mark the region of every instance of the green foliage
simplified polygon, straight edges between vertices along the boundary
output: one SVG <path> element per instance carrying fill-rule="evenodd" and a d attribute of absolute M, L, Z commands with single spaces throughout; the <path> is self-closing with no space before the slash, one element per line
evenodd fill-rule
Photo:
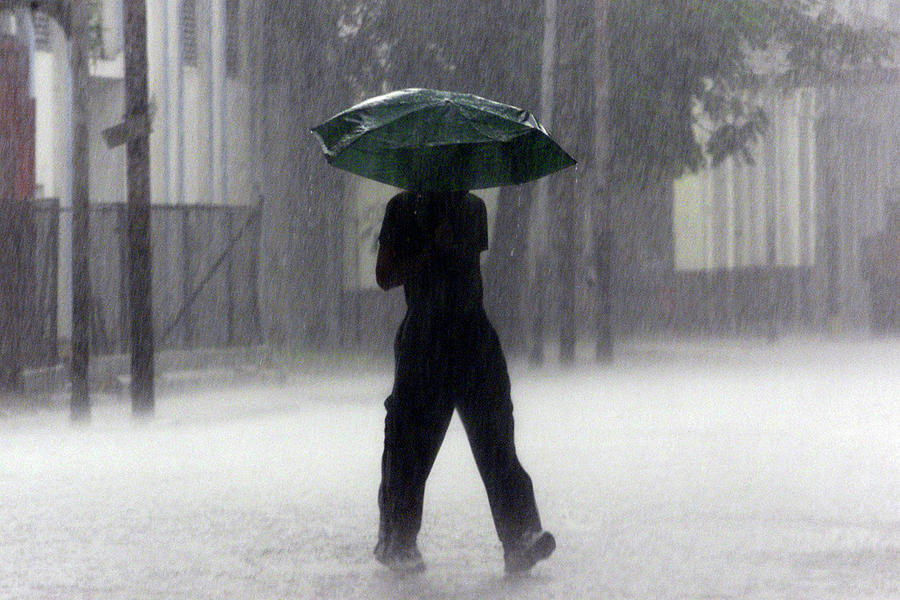
<path fill-rule="evenodd" d="M 855 68 L 877 67 L 888 55 L 891 38 L 884 29 L 851 27 L 823 0 L 610 0 L 610 30 L 612 173 L 615 181 L 653 184 L 731 157 L 753 162 L 750 150 L 769 124 L 759 91 L 764 86 L 784 89 L 826 83 Z M 489 2 L 421 2 L 417 0 L 332 0 L 337 19 L 348 88 L 354 101 L 389 90 L 412 86 L 469 91 L 535 109 L 539 103 L 544 1 L 496 0 Z M 560 49 L 557 81 L 564 88 L 563 70 L 573 65 L 592 65 L 594 24 L 568 18 L 580 3 L 559 3 L 560 21 Z M 590 104 L 580 100 L 579 90 L 558 89 L 558 118 L 567 110 L 585 113 L 567 117 L 578 123 L 591 124 Z M 589 137 L 565 136 L 566 121 L 553 128 L 581 159 L 590 153 Z M 591 79 L 570 78 L 570 86 Z"/>
<path fill-rule="evenodd" d="M 610 27 L 612 170 L 617 181 L 650 183 L 702 168 L 709 158 L 714 165 L 731 156 L 752 162 L 750 150 L 769 122 L 755 92 L 765 85 L 783 88 L 821 84 L 838 77 L 849 68 L 877 67 L 888 54 L 890 35 L 883 29 L 857 29 L 841 21 L 835 12 L 816 0 L 612 0 L 610 12 Z"/>
<path fill-rule="evenodd" d="M 532 106 L 536 100 L 540 71 L 540 58 L 542 2 L 515 0 L 493 0 L 489 2 L 422 2 L 418 0 L 362 0 L 358 2 L 348 2 L 341 18 L 342 36 L 352 70 L 348 75 L 354 100 L 404 87 L 427 87 L 475 93 L 509 103 Z"/>

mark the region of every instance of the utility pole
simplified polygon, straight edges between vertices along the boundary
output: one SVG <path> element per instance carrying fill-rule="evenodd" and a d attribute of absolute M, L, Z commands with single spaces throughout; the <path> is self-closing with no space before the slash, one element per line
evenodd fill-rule
<path fill-rule="evenodd" d="M 610 0 L 594 0 L 594 35 L 593 70 L 594 81 L 593 174 L 595 180 L 595 196 L 592 203 L 592 215 L 595 270 L 597 290 L 597 303 L 596 307 L 597 333 L 596 358 L 602 362 L 609 362 L 613 359 L 612 291 L 613 229 L 609 169 L 611 154 L 611 142 L 609 132 L 610 74 L 609 52 L 610 40 L 609 16 Z"/>
<path fill-rule="evenodd" d="M 151 417 L 154 410 L 154 345 L 152 315 L 150 222 L 149 147 L 150 119 L 148 101 L 146 30 L 146 6 L 144 0 L 126 0 L 124 5 L 125 29 L 124 33 L 125 91 L 126 96 L 125 111 L 126 123 L 130 122 L 139 124 L 127 141 L 128 253 L 130 323 L 131 333 L 131 394 L 133 415 L 137 417 Z"/>
<path fill-rule="evenodd" d="M 91 3 L 77 0 L 69 4 L 71 22 L 70 41 L 70 66 L 72 74 L 73 95 L 72 124 L 73 129 L 72 242 L 72 345 L 71 374 L 72 379 L 70 415 L 73 422 L 89 421 L 91 412 L 89 396 L 88 373 L 90 353 L 90 316 L 91 286 L 89 268 L 90 239 L 89 234 L 89 120 L 90 116 L 88 48 Z"/>
<path fill-rule="evenodd" d="M 532 347 L 529 354 L 530 364 L 537 365 L 543 364 L 544 350 L 544 325 L 547 302 L 545 291 L 546 279 L 549 274 L 547 269 L 548 237 L 548 203 L 549 188 L 546 176 L 537 182 L 537 202 L 532 239 L 536 242 L 531 253 L 534 260 L 534 274 L 531 278 L 532 318 Z M 548 131 L 552 128 L 554 103 L 553 99 L 555 87 L 554 76 L 556 58 L 557 34 L 557 0 L 545 0 L 545 11 L 542 50 L 540 121 Z"/>
<path fill-rule="evenodd" d="M 563 96 L 555 112 L 554 134 L 582 160 L 587 154 L 590 126 L 579 125 L 580 119 L 589 118 L 591 108 L 585 100 L 593 96 L 585 84 L 590 80 L 590 74 L 579 68 L 575 68 L 583 47 L 579 42 L 583 28 L 582 23 L 591 17 L 589 8 L 594 0 L 576 0 L 566 4 L 563 13 L 557 15 L 557 52 L 554 78 L 556 87 Z M 577 168 L 555 179 L 552 206 L 547 207 L 552 219 L 553 264 L 556 275 L 556 292 L 559 326 L 559 361 L 564 368 L 574 364 L 577 338 L 575 310 L 575 290 L 578 267 L 576 244 L 577 195 L 579 191 Z"/>

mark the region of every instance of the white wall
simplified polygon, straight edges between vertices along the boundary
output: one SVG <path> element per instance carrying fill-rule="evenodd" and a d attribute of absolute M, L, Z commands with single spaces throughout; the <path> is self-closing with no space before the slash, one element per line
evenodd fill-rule
<path fill-rule="evenodd" d="M 196 67 L 182 64 L 180 53 L 181 22 L 170 20 L 177 15 L 175 0 L 148 1 L 148 73 L 150 93 L 156 104 L 157 114 L 151 139 L 151 188 L 154 202 L 176 204 L 182 200 L 179 188 L 183 185 L 183 202 L 190 203 L 245 204 L 253 202 L 250 127 L 250 94 L 243 78 L 248 65 L 242 63 L 238 78 L 226 78 L 224 54 L 224 3 L 220 0 L 201 0 L 197 2 L 197 46 L 198 58 Z M 179 116 L 177 100 L 179 76 L 182 88 L 183 108 Z M 209 7 L 219 11 L 217 18 L 209 18 Z M 183 144 L 183 162 L 178 162 L 179 147 Z M 242 30 L 242 40 L 246 40 L 246 32 Z"/>
<path fill-rule="evenodd" d="M 60 109 L 54 89 L 56 78 L 55 74 L 57 58 L 53 55 L 45 52 L 36 52 L 33 66 L 36 94 L 36 130 L 35 161 L 36 181 L 46 197 L 58 196 L 57 183 L 63 174 L 58 172 L 56 151 L 59 126 L 57 124 Z"/>
<path fill-rule="evenodd" d="M 240 76 L 247 71 L 244 63 L 238 79 L 225 78 L 224 57 L 209 63 L 211 20 L 219 24 L 212 34 L 223 38 L 224 17 L 212 20 L 204 13 L 209 6 L 206 0 L 198 2 L 198 67 L 182 66 L 176 51 L 181 30 L 180 23 L 166 20 L 178 14 L 176 0 L 147 0 L 149 99 L 155 103 L 156 111 L 150 138 L 151 203 L 214 203 L 243 204 L 253 202 L 250 127 L 250 91 Z M 121 121 L 124 115 L 124 93 L 122 56 L 111 54 L 121 50 L 121 2 L 106 0 L 104 4 L 104 45 L 108 60 L 91 62 L 91 202 L 125 201 L 125 148 L 107 149 L 101 135 L 102 130 Z M 71 169 L 69 118 L 71 100 L 67 45 L 58 28 L 53 52 L 37 52 L 34 67 L 37 107 L 36 176 L 45 196 L 59 197 L 63 205 L 70 205 Z M 175 101 L 179 68 L 183 74 L 183 106 L 181 116 Z M 209 101 L 214 90 L 218 90 L 215 106 Z M 224 43 L 216 42 L 216 50 L 224 53 Z M 183 142 L 183 162 L 179 162 L 179 146 Z M 213 0 L 214 6 L 224 10 L 224 3 Z M 183 182 L 183 198 L 176 182 Z"/>
<path fill-rule="evenodd" d="M 180 61 L 176 54 L 181 28 L 179 21 L 171 22 L 181 0 L 147 0 L 148 66 L 149 96 L 157 108 L 150 139 L 151 203 L 178 203 L 183 200 L 174 182 L 184 181 L 183 202 L 243 204 L 255 202 L 252 192 L 253 165 L 250 132 L 250 91 L 241 77 L 248 66 L 243 62 L 238 79 L 225 79 L 226 110 L 210 118 L 209 22 L 206 0 L 198 0 L 198 67 L 183 67 L 183 112 L 179 115 L 174 97 Z M 53 23 L 53 43 L 51 52 L 37 52 L 33 63 L 36 105 L 36 179 L 44 196 L 58 198 L 63 207 L 71 207 L 71 80 L 69 72 L 68 44 L 59 28 Z M 124 116 L 124 76 L 121 49 L 122 41 L 121 0 L 104 0 L 104 47 L 108 60 L 91 62 L 90 197 L 92 203 L 126 201 L 126 173 L 125 146 L 109 149 L 102 136 L 102 129 L 121 122 Z M 64 214 L 60 224 L 59 335 L 68 338 L 71 325 L 71 236 L 69 220 Z M 218 160 L 227 164 L 213 164 L 218 196 L 210 188 L 210 122 L 221 130 L 215 138 Z M 178 149 L 183 134 L 183 161 L 178 160 Z M 218 71 L 224 77 L 224 56 Z M 227 197 L 221 192 L 227 178 Z M 246 41 L 247 32 L 241 31 L 242 42 Z M 224 15 L 218 21 L 224 25 Z"/>
<path fill-rule="evenodd" d="M 68 77 L 68 47 L 62 31 L 55 24 L 51 24 L 52 52 L 36 51 L 32 65 L 36 111 L 35 170 L 36 182 L 45 197 L 58 197 L 63 205 L 69 205 L 71 196 L 70 148 L 71 138 L 70 124 L 71 110 L 71 94 Z"/>
<path fill-rule="evenodd" d="M 771 128 L 754 150 L 755 165 L 740 164 L 731 158 L 719 166 L 684 176 L 675 182 L 673 214 L 676 270 L 705 270 L 728 269 L 767 265 L 766 191 L 774 195 L 774 235 L 776 250 L 776 265 L 785 266 L 811 265 L 814 258 L 815 136 L 813 127 L 815 103 L 811 90 L 799 90 L 787 96 L 768 100 L 767 105 Z"/>
<path fill-rule="evenodd" d="M 108 147 L 102 134 L 103 130 L 121 122 L 124 114 L 124 85 L 122 79 L 115 79 L 92 77 L 90 84 L 90 132 L 89 136 L 90 202 L 94 204 L 117 202 L 125 202 L 127 198 L 126 173 L 126 148 L 124 144 L 114 148 Z"/>

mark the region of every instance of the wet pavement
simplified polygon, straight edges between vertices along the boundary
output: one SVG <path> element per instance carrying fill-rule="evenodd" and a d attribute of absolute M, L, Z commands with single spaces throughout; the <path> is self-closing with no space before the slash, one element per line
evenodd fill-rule
<path fill-rule="evenodd" d="M 423 575 L 401 578 L 384 571 L 371 557 L 377 525 L 376 497 L 382 437 L 383 401 L 391 387 L 391 372 L 382 368 L 306 373 L 273 385 L 220 388 L 161 397 L 152 423 L 133 424 L 127 402 L 111 399 L 97 403 L 91 424 L 73 429 L 64 410 L 7 412 L 0 421 L 0 598 L 834 598 L 900 598 L 900 340 L 786 341 L 641 343 L 622 348 L 615 365 L 600 368 L 585 359 L 570 371 L 512 369 L 519 455 L 532 477 L 544 524 L 558 537 L 558 552 L 525 578 L 504 579 L 501 548 L 493 532 L 487 503 L 459 421 L 455 417 L 429 483 L 420 545 L 429 569 Z"/>

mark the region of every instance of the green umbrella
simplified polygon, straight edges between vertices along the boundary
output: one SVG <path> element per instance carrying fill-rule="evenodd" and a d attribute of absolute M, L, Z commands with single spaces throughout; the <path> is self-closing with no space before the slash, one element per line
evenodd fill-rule
<path fill-rule="evenodd" d="M 406 89 L 371 98 L 344 111 L 312 129 L 320 140 L 326 159 L 331 165 L 362 176 L 404 189 L 435 191 L 472 190 L 527 182 L 573 165 L 575 161 L 552 139 L 532 115 L 524 110 L 469 94 L 423 89 Z"/>

